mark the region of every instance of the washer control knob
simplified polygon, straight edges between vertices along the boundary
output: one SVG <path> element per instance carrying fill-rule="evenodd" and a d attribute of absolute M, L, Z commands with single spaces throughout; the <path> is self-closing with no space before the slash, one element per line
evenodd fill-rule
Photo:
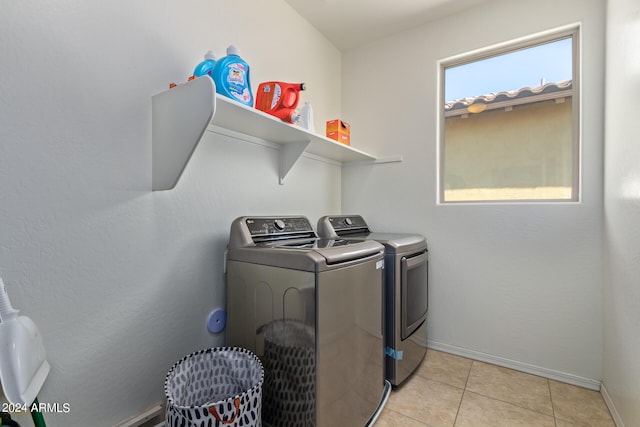
<path fill-rule="evenodd" d="M 347 226 L 351 226 L 353 223 L 352 219 L 348 217 L 344 219 L 344 221 Z"/>
<path fill-rule="evenodd" d="M 285 223 L 284 221 L 280 219 L 276 219 L 274 222 L 274 224 L 275 228 L 279 231 L 283 231 L 285 228 Z"/>

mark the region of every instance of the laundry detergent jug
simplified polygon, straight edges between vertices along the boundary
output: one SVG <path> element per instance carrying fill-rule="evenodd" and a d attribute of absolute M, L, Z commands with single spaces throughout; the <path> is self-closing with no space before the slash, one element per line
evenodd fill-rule
<path fill-rule="evenodd" d="M 299 101 L 299 92 L 305 89 L 305 83 L 268 82 L 264 82 L 259 85 L 256 97 L 256 104 L 255 108 L 277 117 L 292 124 L 300 121 L 300 115 L 295 112 Z"/>
<path fill-rule="evenodd" d="M 227 56 L 216 61 L 213 69 L 212 76 L 216 85 L 216 92 L 237 101 L 249 106 L 253 106 L 253 96 L 250 83 L 250 70 L 249 65 L 239 56 L 238 49 L 232 45 L 227 48 Z"/>

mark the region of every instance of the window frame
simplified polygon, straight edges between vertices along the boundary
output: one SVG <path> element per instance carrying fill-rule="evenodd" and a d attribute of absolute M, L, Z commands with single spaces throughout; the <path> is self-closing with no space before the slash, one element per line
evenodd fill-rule
<path fill-rule="evenodd" d="M 582 198 L 581 120 L 582 116 L 581 95 L 581 25 L 577 23 L 486 47 L 461 54 L 438 60 L 438 84 L 437 109 L 438 115 L 437 138 L 438 142 L 436 155 L 437 161 L 437 205 L 482 204 L 497 204 L 580 203 Z M 572 179 L 571 198 L 563 199 L 513 199 L 479 200 L 445 201 L 445 118 L 445 72 L 447 68 L 460 66 L 493 57 L 561 40 L 572 37 L 572 98 L 571 102 L 572 112 Z"/>

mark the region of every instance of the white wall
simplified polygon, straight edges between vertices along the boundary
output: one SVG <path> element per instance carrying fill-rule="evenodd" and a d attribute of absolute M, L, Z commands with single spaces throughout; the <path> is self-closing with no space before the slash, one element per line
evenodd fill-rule
<path fill-rule="evenodd" d="M 362 213 L 376 230 L 416 232 L 426 234 L 430 248 L 430 282 L 429 345 L 598 389 L 602 363 L 602 191 L 604 31 L 604 0 L 530 1 L 503 0 L 490 3 L 344 53 L 342 118 L 351 124 L 352 146 L 368 149 L 379 156 L 404 155 L 403 163 L 348 167 L 343 170 L 343 213 Z M 438 60 L 577 22 L 582 23 L 582 202 L 577 204 L 511 204 L 442 206 L 437 204 L 437 160 Z"/>
<path fill-rule="evenodd" d="M 44 414 L 48 426 L 109 426 L 163 399 L 163 378 L 172 364 L 190 351 L 222 344 L 222 337 L 208 334 L 204 321 L 211 310 L 224 304 L 223 255 L 232 219 L 243 214 L 305 214 L 313 221 L 326 212 L 340 210 L 341 166 L 304 157 L 291 171 L 282 187 L 278 183 L 278 151 L 207 132 L 174 191 L 151 193 L 151 96 L 168 88 L 170 82 L 184 82 L 207 50 L 213 49 L 221 56 L 228 44 L 235 43 L 252 68 L 251 77 L 254 86 L 265 80 L 305 81 L 309 88 L 303 99 L 312 100 L 318 127 L 325 120 L 340 116 L 341 53 L 281 0 L 189 1 L 108 1 L 67 0 L 52 2 L 36 0 L 25 2 L 4 2 L 0 16 L 0 271 L 15 307 L 34 320 L 43 334 L 52 370 L 39 396 L 42 403 L 70 403 L 70 414 Z"/>
<path fill-rule="evenodd" d="M 607 47 L 605 183 L 605 251 L 606 259 L 604 301 L 604 354 L 603 393 L 614 408 L 614 416 L 621 426 L 640 426 L 640 245 L 640 150 L 638 144 L 640 107 L 635 99 L 640 90 L 640 4 L 635 0 L 608 0 L 607 15 Z"/>

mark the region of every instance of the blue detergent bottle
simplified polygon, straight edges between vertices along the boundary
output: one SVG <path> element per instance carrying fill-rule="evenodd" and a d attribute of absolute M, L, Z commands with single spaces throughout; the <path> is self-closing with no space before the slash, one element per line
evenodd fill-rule
<path fill-rule="evenodd" d="M 216 92 L 234 100 L 249 106 L 253 106 L 253 96 L 250 83 L 250 69 L 248 64 L 239 56 L 238 50 L 235 46 L 231 45 L 227 49 L 227 55 L 216 62 L 213 71 L 212 76 L 216 85 Z"/>
<path fill-rule="evenodd" d="M 195 68 L 193 74 L 194 76 L 199 77 L 204 75 L 208 75 L 213 78 L 212 75 L 216 60 L 217 59 L 214 53 L 211 50 L 206 53 L 204 57 L 204 61 L 200 62 Z"/>

